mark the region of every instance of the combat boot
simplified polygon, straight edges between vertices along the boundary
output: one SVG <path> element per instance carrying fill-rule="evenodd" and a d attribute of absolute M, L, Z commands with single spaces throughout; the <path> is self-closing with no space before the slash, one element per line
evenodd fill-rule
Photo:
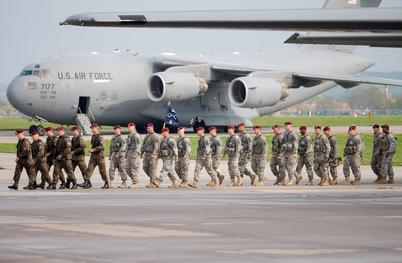
<path fill-rule="evenodd" d="M 393 178 L 389 178 L 389 181 L 388 179 L 387 184 L 395 184 L 395 182 Z"/>
<path fill-rule="evenodd" d="M 102 189 L 109 189 L 109 181 L 105 181 L 104 184 L 105 185 L 100 188 Z"/>
<path fill-rule="evenodd" d="M 56 190 L 57 186 L 57 184 L 56 183 L 52 183 L 52 185 L 50 189 L 52 190 Z"/>
<path fill-rule="evenodd" d="M 296 179 L 295 184 L 298 185 L 299 185 L 300 181 L 302 180 L 302 176 L 296 176 Z"/>
<path fill-rule="evenodd" d="M 213 179 L 211 179 L 210 182 L 207 183 L 206 186 L 211 186 L 212 182 L 213 184 Z"/>
<path fill-rule="evenodd" d="M 294 181 L 295 180 L 291 179 L 286 183 L 286 186 L 293 186 L 294 185 Z"/>
<path fill-rule="evenodd" d="M 226 186 L 230 187 L 235 187 L 236 185 L 235 179 L 231 179 L 230 183 Z"/>
<path fill-rule="evenodd" d="M 377 179 L 373 182 L 376 183 L 380 180 L 381 180 L 382 177 L 379 175 L 377 175 Z"/>
<path fill-rule="evenodd" d="M 155 180 L 151 182 L 158 188 L 160 188 L 161 182 L 162 184 L 162 180 L 158 179 L 155 179 Z"/>
<path fill-rule="evenodd" d="M 328 178 L 324 178 L 322 181 L 322 182 L 319 183 L 319 186 L 329 186 L 330 184 Z"/>
<path fill-rule="evenodd" d="M 86 189 L 90 189 L 92 186 L 91 182 L 89 181 L 91 180 L 85 180 L 83 184 L 84 184 L 83 188 Z"/>
<path fill-rule="evenodd" d="M 146 188 L 153 189 L 154 188 L 158 188 L 155 184 L 150 182 L 147 186 L 146 184 Z"/>
<path fill-rule="evenodd" d="M 241 176 L 237 176 L 236 179 L 237 179 L 236 184 L 236 186 L 243 186 L 244 182 L 242 177 Z"/>
<path fill-rule="evenodd" d="M 219 180 L 218 179 L 215 179 L 211 182 L 213 183 L 209 186 L 212 188 L 216 188 L 219 187 Z"/>
<path fill-rule="evenodd" d="M 70 189 L 72 181 L 68 178 L 67 179 L 65 185 L 64 183 L 65 187 L 65 188 Z"/>
<path fill-rule="evenodd" d="M 18 185 L 14 183 L 13 185 L 8 186 L 8 188 L 14 190 L 18 190 Z"/>
<path fill-rule="evenodd" d="M 219 174 L 218 176 L 220 186 L 222 184 L 225 177 L 226 176 Z"/>
<path fill-rule="evenodd" d="M 129 186 L 127 187 L 130 189 L 137 189 L 139 187 L 139 183 L 135 182 L 134 182 Z"/>
<path fill-rule="evenodd" d="M 74 190 L 78 188 L 78 184 L 75 182 L 73 182 L 71 189 L 72 190 Z"/>
<path fill-rule="evenodd" d="M 337 178 L 335 178 L 329 182 L 331 183 L 329 184 L 333 185 L 337 185 L 338 183 Z"/>
<path fill-rule="evenodd" d="M 122 181 L 121 185 L 117 188 L 121 189 L 126 189 L 127 187 L 126 181 Z"/>
<path fill-rule="evenodd" d="M 169 186 L 167 187 L 170 189 L 174 189 L 179 187 L 177 185 L 176 182 L 171 182 L 173 183 Z"/>
<path fill-rule="evenodd" d="M 110 189 L 114 189 L 115 187 L 114 180 L 110 180 L 109 183 L 109 187 Z"/>
<path fill-rule="evenodd" d="M 279 183 L 278 181 L 278 186 L 287 186 L 286 181 L 285 183 L 285 178 L 282 178 L 281 176 Z"/>
<path fill-rule="evenodd" d="M 308 181 L 306 184 L 305 182 L 305 186 L 313 186 L 314 185 L 312 180 Z"/>
<path fill-rule="evenodd" d="M 252 187 L 255 183 L 257 177 L 256 174 L 252 173 L 250 176 L 251 183 L 250 181 L 250 183 Z"/>
<path fill-rule="evenodd" d="M 355 180 L 350 183 L 353 185 L 360 185 L 360 180 Z"/>
<path fill-rule="evenodd" d="M 189 186 L 188 182 L 186 182 L 182 181 L 178 186 L 178 188 L 188 188 Z"/>
<path fill-rule="evenodd" d="M 276 176 L 276 180 L 273 185 L 278 185 L 280 181 L 280 177 L 278 176 Z"/>
<path fill-rule="evenodd" d="M 323 179 L 324 178 L 320 177 L 320 182 L 317 184 L 320 185 L 323 183 Z"/>
<path fill-rule="evenodd" d="M 188 185 L 193 188 L 197 188 L 198 182 L 199 181 L 194 181 Z"/>
<path fill-rule="evenodd" d="M 255 185 L 257 187 L 263 187 L 264 185 L 264 184 L 263 180 L 259 180 Z"/>
<path fill-rule="evenodd" d="M 25 190 L 34 190 L 34 188 L 32 184 L 30 184 L 24 187 L 22 188 Z"/>
<path fill-rule="evenodd" d="M 37 188 L 39 188 L 43 190 L 45 189 L 45 183 L 43 180 L 38 186 L 37 184 Z"/>
<path fill-rule="evenodd" d="M 84 182 L 80 184 L 77 185 L 80 187 L 85 188 L 87 183 L 87 180 L 84 180 Z"/>
<path fill-rule="evenodd" d="M 382 177 L 378 182 L 377 180 L 377 184 L 387 184 L 387 181 L 385 177 Z"/>
<path fill-rule="evenodd" d="M 59 189 L 65 189 L 66 187 L 66 183 L 65 182 L 61 182 Z"/>
<path fill-rule="evenodd" d="M 343 184 L 345 185 L 349 185 L 350 184 L 350 180 L 349 176 L 346 176 L 344 181 Z"/>

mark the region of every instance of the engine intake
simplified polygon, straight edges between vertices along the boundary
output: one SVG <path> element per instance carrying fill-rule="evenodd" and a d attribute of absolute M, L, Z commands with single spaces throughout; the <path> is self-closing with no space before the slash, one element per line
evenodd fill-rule
<path fill-rule="evenodd" d="M 157 73 L 151 76 L 149 84 L 148 92 L 148 96 L 151 100 L 155 102 L 166 101 L 182 101 L 191 99 L 196 97 L 208 90 L 208 86 L 207 81 L 203 78 L 196 76 L 192 73 L 160 72 L 162 73 Z"/>
<path fill-rule="evenodd" d="M 286 86 L 271 78 L 242 77 L 233 80 L 230 84 L 229 89 L 229 97 L 233 105 L 238 107 L 249 108 L 260 108 L 274 105 L 280 101 L 288 96 L 288 91 Z"/>

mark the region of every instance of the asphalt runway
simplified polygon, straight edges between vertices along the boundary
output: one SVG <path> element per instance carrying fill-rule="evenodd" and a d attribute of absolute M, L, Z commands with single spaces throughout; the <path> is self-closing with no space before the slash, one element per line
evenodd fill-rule
<path fill-rule="evenodd" d="M 204 186 L 199 189 L 167 189 L 167 183 L 160 189 L 145 189 L 146 175 L 141 173 L 142 184 L 139 190 L 99 189 L 102 184 L 97 170 L 93 177 L 94 188 L 89 190 L 25 191 L 13 191 L 6 189 L 12 178 L 14 166 L 14 154 L 0 154 L 0 218 L 0 262 L 172 262 L 374 262 L 402 262 L 402 167 L 395 167 L 397 184 L 380 186 L 372 183 L 374 177 L 367 166 L 363 166 L 363 184 L 358 186 L 336 186 L 324 187 L 314 186 L 272 187 L 273 179 L 267 168 L 268 186 L 259 188 L 249 186 L 245 187 L 210 189 Z M 203 171 L 201 185 L 208 183 L 208 175 Z M 222 173 L 227 174 L 226 162 L 221 162 Z M 24 173 L 20 187 L 28 182 Z M 189 171 L 195 169 L 193 160 Z M 81 178 L 77 170 L 76 177 Z"/>
<path fill-rule="evenodd" d="M 15 131 L 8 130 L 4 131 L 5 130 L 1 131 L 0 132 L 0 143 L 16 143 L 17 141 L 15 134 Z M 348 128 L 349 127 L 332 127 L 332 132 L 335 134 L 347 134 Z M 370 126 L 359 126 L 358 128 L 358 132 L 368 134 L 372 133 L 372 127 Z M 395 134 L 402 134 L 402 126 L 392 126 L 391 128 L 391 132 Z M 104 134 L 105 139 L 110 139 L 113 135 L 113 131 L 109 131 Z M 263 133 L 266 134 L 273 134 L 271 129 L 267 128 L 263 128 Z M 309 127 L 308 129 L 308 133 L 314 133 L 313 127 Z M 191 132 L 187 132 L 187 136 L 196 136 L 196 134 Z M 85 140 L 90 141 L 91 137 L 92 136 L 84 136 Z M 248 132 L 252 133 L 252 129 L 251 128 L 247 128 Z M 295 131 L 298 132 L 298 128 L 295 128 Z M 26 130 L 26 136 L 28 136 L 28 132 Z M 68 132 L 67 133 L 68 135 L 72 135 Z M 192 129 L 188 128 L 189 131 Z M 123 134 L 125 134 L 124 132 L 123 130 Z M 42 139 L 45 138 L 44 136 Z"/>

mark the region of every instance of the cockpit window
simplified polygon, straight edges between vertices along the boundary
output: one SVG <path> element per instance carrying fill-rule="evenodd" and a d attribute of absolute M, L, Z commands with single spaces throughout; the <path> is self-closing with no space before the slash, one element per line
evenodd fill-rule
<path fill-rule="evenodd" d="M 20 74 L 20 76 L 31 76 L 33 72 L 32 70 L 23 70 Z"/>
<path fill-rule="evenodd" d="M 41 78 L 42 78 L 42 71 L 40 70 L 34 70 L 33 72 L 33 76 L 35 76 Z"/>

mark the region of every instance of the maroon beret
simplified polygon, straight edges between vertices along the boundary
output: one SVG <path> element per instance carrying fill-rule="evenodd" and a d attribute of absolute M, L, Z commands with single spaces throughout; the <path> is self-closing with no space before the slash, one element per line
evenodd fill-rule
<path fill-rule="evenodd" d="M 356 130 L 356 126 L 355 125 L 351 125 L 349 128 L 349 132 L 351 130 Z"/>
<path fill-rule="evenodd" d="M 47 132 L 52 131 L 52 127 L 46 127 L 45 130 Z"/>
<path fill-rule="evenodd" d="M 100 126 L 96 123 L 92 123 L 91 126 L 91 128 L 99 127 Z"/>
<path fill-rule="evenodd" d="M 15 135 L 17 135 L 21 133 L 24 133 L 24 130 L 20 129 L 19 129 L 15 131 Z"/>
<path fill-rule="evenodd" d="M 162 132 L 169 132 L 169 128 L 166 127 L 162 129 Z"/>
<path fill-rule="evenodd" d="M 322 127 L 318 125 L 313 128 L 315 129 L 322 129 Z"/>
<path fill-rule="evenodd" d="M 272 126 L 272 129 L 279 128 L 281 127 L 277 124 L 276 124 Z"/>
<path fill-rule="evenodd" d="M 212 127 L 209 127 L 209 131 L 218 129 L 214 126 L 210 126 Z"/>
<path fill-rule="evenodd" d="M 240 123 L 239 125 L 238 123 L 238 127 L 245 126 L 245 124 L 244 123 Z"/>
<path fill-rule="evenodd" d="M 116 130 L 116 129 L 120 129 L 122 127 L 119 125 L 115 125 L 113 129 Z"/>
<path fill-rule="evenodd" d="M 131 122 L 131 123 L 128 124 L 128 127 L 133 126 L 135 127 L 136 125 L 135 124 Z"/>
<path fill-rule="evenodd" d="M 64 126 L 61 126 L 56 129 L 58 131 L 64 131 L 65 130 Z"/>
<path fill-rule="evenodd" d="M 257 126 L 253 126 L 253 129 L 261 129 L 261 126 L 255 125 Z"/>
<path fill-rule="evenodd" d="M 307 127 L 305 126 L 300 126 L 299 130 L 307 130 Z"/>
<path fill-rule="evenodd" d="M 78 128 L 77 126 L 72 126 L 71 129 L 71 131 L 75 131 L 79 129 Z"/>
<path fill-rule="evenodd" d="M 331 131 L 330 127 L 326 126 L 327 127 L 324 127 L 323 131 Z"/>
<path fill-rule="evenodd" d="M 150 123 L 147 124 L 146 127 L 154 127 L 154 124 L 150 122 Z"/>
<path fill-rule="evenodd" d="M 177 129 L 179 132 L 179 130 L 183 130 L 185 128 L 183 126 L 179 126 Z"/>
<path fill-rule="evenodd" d="M 292 122 L 291 121 L 287 121 L 283 124 L 286 125 L 292 125 Z"/>
<path fill-rule="evenodd" d="M 39 134 L 37 130 L 33 130 L 35 131 L 31 132 L 30 136 L 31 134 L 31 136 L 36 135 L 38 135 Z"/>
<path fill-rule="evenodd" d="M 205 130 L 204 127 L 198 127 L 196 130 L 197 132 L 201 130 L 204 131 Z"/>
<path fill-rule="evenodd" d="M 383 124 L 385 125 L 381 125 L 381 128 L 385 129 L 384 128 L 389 130 L 389 125 L 387 124 Z"/>
<path fill-rule="evenodd" d="M 232 125 L 228 125 L 227 129 L 228 127 L 228 131 L 230 129 L 234 129 L 234 126 Z"/>

